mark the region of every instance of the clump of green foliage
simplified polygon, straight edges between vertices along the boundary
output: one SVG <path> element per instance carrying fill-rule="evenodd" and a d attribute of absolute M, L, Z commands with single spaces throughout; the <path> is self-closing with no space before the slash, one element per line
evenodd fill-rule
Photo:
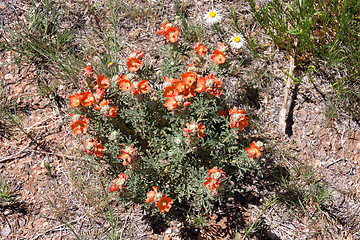
<path fill-rule="evenodd" d="M 326 1 L 320 0 L 299 0 L 288 2 L 277 0 L 271 1 L 258 5 L 256 1 L 252 0 L 250 4 L 255 19 L 272 39 L 276 45 L 281 48 L 286 49 L 295 56 L 295 64 L 300 69 L 308 69 L 310 73 L 316 69 L 326 69 L 326 72 L 338 72 L 337 76 L 329 75 L 333 88 L 337 90 L 338 100 L 339 105 L 349 111 L 355 118 L 360 119 L 360 92 L 359 94 L 360 85 L 359 81 L 360 75 L 360 38 L 359 34 L 360 26 L 360 2 L 355 0 L 347 0 L 343 1 L 335 0 Z M 326 66 L 322 65 L 326 62 Z"/>

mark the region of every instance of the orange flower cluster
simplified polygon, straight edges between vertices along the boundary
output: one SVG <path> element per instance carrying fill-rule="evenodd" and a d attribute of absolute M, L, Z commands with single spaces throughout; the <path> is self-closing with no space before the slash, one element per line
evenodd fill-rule
<path fill-rule="evenodd" d="M 197 43 L 193 46 L 193 48 L 198 55 L 203 58 L 205 55 L 208 49 L 207 47 L 201 44 Z"/>
<path fill-rule="evenodd" d="M 86 138 L 84 143 L 82 140 L 82 144 L 85 146 L 84 151 L 94 156 L 102 158 L 103 156 L 103 151 L 104 153 L 107 149 L 102 146 L 102 142 L 100 141 L 98 142 L 96 137 L 93 141 L 93 139 Z"/>
<path fill-rule="evenodd" d="M 90 91 L 78 93 L 73 95 L 69 97 L 70 101 L 70 106 L 76 108 L 80 106 L 87 107 L 91 107 L 94 103 L 94 109 L 99 110 L 106 116 L 115 117 L 117 116 L 117 107 L 114 106 L 112 107 L 109 106 L 109 100 L 102 99 L 105 93 L 105 89 L 109 87 L 110 83 L 109 79 L 101 75 L 100 74 L 96 80 L 95 79 L 96 85 L 92 88 L 95 89 L 95 95 Z M 91 77 L 93 73 L 90 66 L 86 66 L 86 73 L 85 71 L 86 80 L 83 82 L 89 82 L 89 78 Z"/>
<path fill-rule="evenodd" d="M 218 43 L 218 49 L 216 49 L 211 57 L 212 61 L 217 64 L 219 65 L 225 63 L 226 59 L 226 57 L 224 53 L 226 52 L 227 48 L 224 43 Z"/>
<path fill-rule="evenodd" d="M 212 191 L 212 193 L 214 196 L 218 195 L 217 190 L 218 187 L 223 183 L 222 179 L 225 178 L 225 172 L 222 171 L 216 167 L 213 167 L 213 168 L 207 171 L 207 173 L 208 177 L 205 178 L 205 182 L 204 183 L 205 187 Z"/>
<path fill-rule="evenodd" d="M 177 41 L 179 36 L 179 28 L 177 27 L 172 27 L 174 26 L 170 23 L 167 22 L 163 23 L 161 28 L 157 33 L 161 35 L 165 35 L 163 36 L 168 39 L 171 43 L 173 43 Z"/>
<path fill-rule="evenodd" d="M 260 157 L 262 153 L 261 151 L 262 151 L 264 147 L 263 148 L 263 143 L 260 141 L 256 142 L 256 143 L 254 142 L 250 143 L 250 148 L 245 148 L 245 150 L 249 156 L 249 158 L 258 158 Z"/>
<path fill-rule="evenodd" d="M 229 111 L 229 113 L 231 116 L 230 128 L 232 128 L 236 127 L 240 130 L 243 130 L 245 126 L 248 126 L 248 117 L 246 117 L 244 113 L 244 109 L 240 110 L 239 110 L 235 107 Z"/>
<path fill-rule="evenodd" d="M 171 208 L 171 204 L 173 204 L 173 202 L 171 198 L 166 196 L 161 192 L 158 191 L 157 187 L 153 186 L 151 187 L 154 189 L 147 193 L 147 198 L 144 202 L 150 203 L 153 202 L 157 207 L 161 213 L 168 212 L 169 212 L 170 208 Z"/>
<path fill-rule="evenodd" d="M 180 108 L 184 109 L 186 107 L 190 105 L 190 102 L 186 100 L 196 95 L 194 91 L 196 87 L 194 83 L 197 79 L 197 74 L 190 71 L 182 74 L 182 80 L 177 79 L 173 78 L 169 78 L 165 77 L 164 90 L 163 94 L 167 99 L 164 105 L 170 111 L 175 108 Z"/>
<path fill-rule="evenodd" d="M 74 132 L 75 135 L 78 135 L 82 133 L 86 133 L 88 128 L 88 125 L 90 122 L 89 118 L 84 117 L 86 116 L 81 116 L 77 114 L 70 114 L 71 118 L 71 123 L 72 121 L 71 128 Z"/>
<path fill-rule="evenodd" d="M 137 149 L 130 145 L 128 146 L 126 146 L 124 150 L 123 148 L 121 151 L 121 155 L 120 155 L 117 157 L 123 160 L 123 165 L 125 166 L 130 165 L 133 159 L 138 157 L 137 153 L 136 152 Z"/>
<path fill-rule="evenodd" d="M 140 60 L 143 56 L 144 54 L 140 51 L 138 50 L 134 52 L 136 53 L 131 54 L 129 59 L 128 60 L 126 64 L 130 72 L 135 72 L 139 70 L 141 65 L 143 64 L 141 60 Z"/>
<path fill-rule="evenodd" d="M 80 92 L 82 93 L 75 94 L 71 96 L 69 96 L 70 102 L 70 106 L 75 108 L 79 106 L 88 107 L 92 105 L 95 101 L 95 99 L 94 95 L 90 92 Z"/>
<path fill-rule="evenodd" d="M 110 188 L 110 192 L 118 191 L 125 192 L 126 192 L 126 190 L 125 188 L 127 184 L 126 183 L 127 178 L 128 180 L 128 175 L 123 173 L 120 173 L 118 177 L 114 180 L 113 184 Z"/>
<path fill-rule="evenodd" d="M 197 92 L 208 92 L 212 95 L 214 95 L 219 98 L 222 92 L 221 88 L 222 84 L 221 79 L 216 78 L 211 74 L 205 77 L 198 77 L 197 73 L 190 71 L 182 74 L 182 79 L 169 78 L 165 77 L 164 89 L 163 96 L 167 98 L 167 99 L 164 105 L 170 111 L 176 108 L 183 110 L 192 103 L 189 100 L 190 98 L 195 96 Z"/>
<path fill-rule="evenodd" d="M 150 89 L 149 85 L 147 80 L 141 80 L 140 82 L 134 81 L 133 84 L 130 80 L 126 79 L 126 77 L 125 75 L 121 75 L 119 76 L 118 85 L 120 86 L 121 90 L 126 92 L 130 92 L 132 91 L 131 95 L 136 95 L 140 93 L 142 94 L 146 94 Z"/>
<path fill-rule="evenodd" d="M 221 90 L 222 84 L 221 80 L 220 79 L 213 76 L 213 74 L 209 74 L 208 76 L 202 77 L 197 81 L 197 88 L 194 90 L 198 92 L 202 92 L 204 91 L 209 93 L 220 99 L 221 93 L 222 95 L 223 90 Z"/>

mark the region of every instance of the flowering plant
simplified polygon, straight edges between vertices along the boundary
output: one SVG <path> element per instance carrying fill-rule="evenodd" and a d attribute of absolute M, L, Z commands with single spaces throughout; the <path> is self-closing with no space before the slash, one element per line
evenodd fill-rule
<path fill-rule="evenodd" d="M 247 149 L 248 141 L 243 136 L 250 122 L 244 109 L 239 110 L 227 100 L 223 86 L 227 76 L 218 70 L 226 61 L 227 46 L 222 42 L 214 46 L 197 43 L 192 43 L 187 47 L 181 41 L 180 28 L 172 23 L 165 22 L 157 33 L 164 36 L 164 63 L 159 72 L 145 71 L 146 61 L 141 59 L 147 54 L 138 50 L 128 56 L 122 69 L 109 71 L 113 75 L 107 75 L 101 71 L 87 66 L 79 91 L 69 97 L 71 109 L 71 128 L 77 136 L 81 138 L 87 156 L 106 162 L 111 170 L 119 175 L 109 188 L 110 192 L 119 192 L 119 201 L 132 201 L 151 206 L 155 212 L 180 215 L 193 214 L 200 215 L 212 210 L 213 204 L 233 192 L 234 188 L 239 188 L 239 182 L 246 171 L 247 162 L 260 157 L 261 151 L 252 144 Z M 186 213 L 181 210 L 191 209 Z M 163 192 L 159 191 L 157 185 Z"/>

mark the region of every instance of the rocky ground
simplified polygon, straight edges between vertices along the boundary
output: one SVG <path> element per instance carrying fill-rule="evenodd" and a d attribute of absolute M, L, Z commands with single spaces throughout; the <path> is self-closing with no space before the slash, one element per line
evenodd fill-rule
<path fill-rule="evenodd" d="M 95 205 L 100 200 L 90 194 L 92 190 L 85 185 L 104 173 L 101 169 L 88 167 L 88 163 L 79 160 L 78 142 L 74 138 L 70 130 L 66 113 L 68 93 L 62 91 L 59 99 L 40 96 L 37 87 L 38 75 L 33 66 L 21 67 L 10 63 L 15 53 L 2 51 L 0 55 L 1 64 L 0 77 L 7 101 L 14 103 L 19 114 L 23 131 L 3 125 L 0 126 L 0 176 L 5 178 L 10 192 L 16 198 L 4 203 L 0 203 L 0 234 L 3 239 L 71 239 L 78 237 L 107 239 L 111 237 L 105 233 L 115 228 L 109 220 L 109 216 L 102 214 L 104 206 Z M 328 104 L 333 95 L 330 84 L 319 74 L 313 81 L 304 78 L 300 85 L 292 85 L 288 105 L 289 110 L 286 135 L 279 127 L 279 116 L 284 96 L 284 76 L 289 67 L 289 63 L 283 51 L 277 51 L 272 60 L 258 60 L 249 71 L 266 72 L 271 84 L 265 89 L 257 88 L 259 105 L 253 112 L 260 117 L 266 137 L 272 144 L 276 164 L 285 166 L 291 169 L 300 168 L 299 172 L 303 173 L 308 168 L 311 173 L 309 183 L 323 183 L 327 186 L 331 196 L 322 209 L 314 209 L 314 214 L 295 218 L 285 205 L 274 204 L 264 216 L 259 205 L 262 201 L 257 196 L 269 196 L 271 185 L 267 191 L 248 187 L 249 196 L 246 206 L 232 206 L 231 211 L 239 213 L 244 220 L 241 224 L 250 225 L 261 216 L 261 230 L 250 239 L 360 239 L 360 124 Z M 235 231 L 232 222 L 240 224 L 223 213 L 215 213 L 208 226 L 188 233 L 182 223 L 174 221 L 169 225 L 164 224 L 157 219 L 148 218 L 146 213 L 137 205 L 118 206 L 109 199 L 118 223 L 122 225 L 123 234 L 112 239 L 225 239 L 235 235 L 235 239 L 241 239 L 243 233 Z M 8 1 L 0 1 L 1 10 L 7 9 Z M 26 10 L 16 12 L 20 17 Z M 46 167 L 48 163 L 51 169 L 51 174 Z M 270 45 L 266 51 L 274 51 Z M 2 18 L 2 23 L 9 23 Z"/>

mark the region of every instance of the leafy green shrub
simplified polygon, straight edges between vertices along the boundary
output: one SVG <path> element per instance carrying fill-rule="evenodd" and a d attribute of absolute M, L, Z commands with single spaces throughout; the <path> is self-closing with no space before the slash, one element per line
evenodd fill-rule
<path fill-rule="evenodd" d="M 96 74 L 91 67 L 87 66 L 79 92 L 70 96 L 71 116 L 71 127 L 75 135 L 80 135 L 85 152 L 99 161 L 107 162 L 112 173 L 118 176 L 110 188 L 110 192 L 118 192 L 121 201 L 126 202 L 131 201 L 152 206 L 154 211 L 166 212 L 173 216 L 187 218 L 190 222 L 212 211 L 215 204 L 222 201 L 239 189 L 239 184 L 246 173 L 257 170 L 260 164 L 256 159 L 260 157 L 264 145 L 260 142 L 249 144 L 243 133 L 244 128 L 250 124 L 244 111 L 229 105 L 224 95 L 222 78 L 227 76 L 226 52 L 228 47 L 220 42 L 209 58 L 208 48 L 198 42 L 192 46 L 178 39 L 180 33 L 179 29 L 166 21 L 158 33 L 167 39 L 167 43 L 162 47 L 163 61 L 160 71 L 155 72 L 141 61 L 144 54 L 140 51 L 133 52 L 127 60 L 127 70 L 112 69 L 114 76 L 104 76 L 100 73 Z M 234 42 L 245 41 L 239 37 Z M 82 138 L 83 134 L 90 135 Z M 111 62 L 108 67 L 113 68 Z"/>

